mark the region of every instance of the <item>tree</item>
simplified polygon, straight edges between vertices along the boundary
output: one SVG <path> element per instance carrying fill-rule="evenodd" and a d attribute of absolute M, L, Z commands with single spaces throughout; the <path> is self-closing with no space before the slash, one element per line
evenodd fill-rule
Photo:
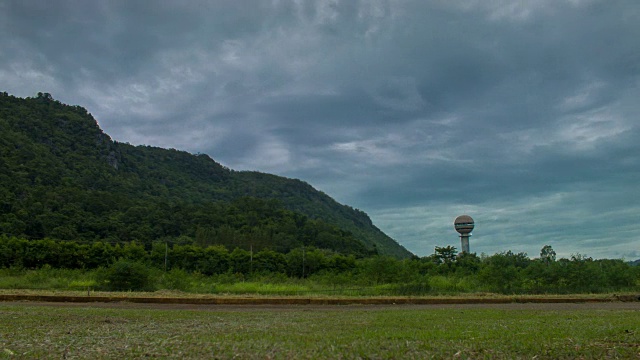
<path fill-rule="evenodd" d="M 285 273 L 285 269 L 287 264 L 285 255 L 271 250 L 263 250 L 254 255 L 254 259 L 253 270 L 257 272 Z"/>
<path fill-rule="evenodd" d="M 471 253 L 463 252 L 457 257 L 455 265 L 455 270 L 456 274 L 465 276 L 477 273 L 480 268 L 481 264 L 481 260 L 475 253 Z"/>
<path fill-rule="evenodd" d="M 218 245 L 216 246 L 210 246 L 205 249 L 204 250 L 203 258 L 199 261 L 198 266 L 199 271 L 205 275 L 218 274 L 226 272 L 230 269 L 230 255 L 227 249 L 224 246 Z"/>
<path fill-rule="evenodd" d="M 452 246 L 440 247 L 436 246 L 434 255 L 437 260 L 439 264 L 452 264 L 456 259 L 457 252 L 456 248 Z"/>
<path fill-rule="evenodd" d="M 287 272 L 290 276 L 301 277 L 306 277 L 314 273 L 316 273 L 324 269 L 328 266 L 328 260 L 323 250 L 310 247 L 305 248 L 297 248 L 290 251 L 286 256 L 286 264 Z"/>
<path fill-rule="evenodd" d="M 541 250 L 540 255 L 540 259 L 546 264 L 557 261 L 556 260 L 556 253 L 550 245 L 545 245 Z"/>
<path fill-rule="evenodd" d="M 491 290 L 503 293 L 512 293 L 520 290 L 523 278 L 522 274 L 522 270 L 527 268 L 531 262 L 525 253 L 515 253 L 508 251 L 499 253 L 484 259 L 481 269 L 478 274 L 479 280 Z"/>

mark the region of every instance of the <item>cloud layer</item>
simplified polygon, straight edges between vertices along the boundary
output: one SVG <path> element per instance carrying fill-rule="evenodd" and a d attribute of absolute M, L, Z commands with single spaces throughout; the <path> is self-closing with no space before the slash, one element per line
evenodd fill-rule
<path fill-rule="evenodd" d="M 490 253 L 511 250 L 537 256 L 542 245 L 551 244 L 561 257 L 580 252 L 592 257 L 640 257 L 640 144 L 640 102 L 640 6 L 636 0 L 508 0 L 248 1 L 111 1 L 107 2 L 11 0 L 0 3 L 0 89 L 21 97 L 47 91 L 63 102 L 86 106 L 107 133 L 119 141 L 206 153 L 231 168 L 257 170 L 303 179 L 339 200 L 368 212 L 379 227 L 419 256 L 432 254 L 434 246 L 460 245 L 451 223 L 458 214 L 469 213 L 478 223 L 470 244 L 473 251 Z"/>

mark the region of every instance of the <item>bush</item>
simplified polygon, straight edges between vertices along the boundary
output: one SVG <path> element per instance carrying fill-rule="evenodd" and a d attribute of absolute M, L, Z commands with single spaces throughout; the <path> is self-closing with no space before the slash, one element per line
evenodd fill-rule
<path fill-rule="evenodd" d="M 98 283 L 107 290 L 114 291 L 153 291 L 153 286 L 150 271 L 144 264 L 126 259 L 120 259 L 110 267 L 101 272 Z"/>
<path fill-rule="evenodd" d="M 160 280 L 160 284 L 161 288 L 171 290 L 187 291 L 191 290 L 191 280 L 197 279 L 198 276 L 178 268 L 175 268 L 170 271 L 162 276 Z"/>

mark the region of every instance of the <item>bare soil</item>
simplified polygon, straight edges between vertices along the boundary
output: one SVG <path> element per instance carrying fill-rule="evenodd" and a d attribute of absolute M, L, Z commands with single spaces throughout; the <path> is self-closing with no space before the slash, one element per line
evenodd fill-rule
<path fill-rule="evenodd" d="M 571 303 L 514 303 L 492 304 L 417 304 L 381 304 L 377 305 L 365 304 L 335 305 L 323 305 L 311 304 L 307 305 L 273 304 L 256 305 L 181 304 L 145 303 L 134 303 L 126 301 L 118 302 L 93 302 L 89 303 L 75 302 L 23 301 L 5 301 L 0 304 L 27 306 L 68 307 L 80 307 L 126 309 L 177 310 L 213 311 L 218 312 L 241 312 L 264 311 L 284 312 L 289 311 L 362 311 L 399 310 L 403 309 L 412 310 L 455 309 L 463 310 L 486 309 L 557 311 L 568 310 L 633 310 L 640 311 L 640 302 L 593 302 Z"/>

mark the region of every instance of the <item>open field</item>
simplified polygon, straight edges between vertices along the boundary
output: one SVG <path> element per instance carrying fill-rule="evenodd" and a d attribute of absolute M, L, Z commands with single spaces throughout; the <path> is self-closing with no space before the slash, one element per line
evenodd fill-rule
<path fill-rule="evenodd" d="M 640 302 L 585 303 L 577 304 L 421 305 L 275 306 L 183 305 L 118 303 L 82 304 L 0 302 L 0 358 L 65 358 L 69 359 L 122 358 L 259 358 L 490 358 L 494 359 L 535 358 L 640 358 Z"/>

